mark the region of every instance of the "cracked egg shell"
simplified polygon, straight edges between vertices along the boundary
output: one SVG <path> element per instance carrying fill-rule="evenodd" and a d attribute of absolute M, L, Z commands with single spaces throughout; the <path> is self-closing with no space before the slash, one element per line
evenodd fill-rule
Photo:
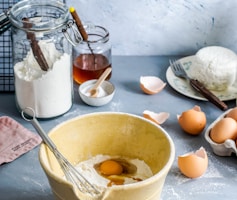
<path fill-rule="evenodd" d="M 208 159 L 206 151 L 202 146 L 199 150 L 182 155 L 178 157 L 178 166 L 181 172 L 186 176 L 190 178 L 197 178 L 201 176 L 206 172 L 208 165 Z"/>
<path fill-rule="evenodd" d="M 161 91 L 166 85 L 166 83 L 165 83 L 159 78 L 155 76 L 141 76 L 140 79 L 140 86 L 143 92 L 147 94 L 155 94 Z"/>
<path fill-rule="evenodd" d="M 146 109 L 143 113 L 143 117 L 152 121 L 159 125 L 162 124 L 169 118 L 170 114 L 166 112 L 163 112 L 157 113 L 147 110 Z"/>
<path fill-rule="evenodd" d="M 185 111 L 180 115 L 177 116 L 179 125 L 180 125 L 183 130 L 187 133 L 193 135 L 199 135 L 204 129 L 206 125 L 206 116 L 204 112 L 202 112 L 200 107 L 196 105 L 193 108 Z"/>

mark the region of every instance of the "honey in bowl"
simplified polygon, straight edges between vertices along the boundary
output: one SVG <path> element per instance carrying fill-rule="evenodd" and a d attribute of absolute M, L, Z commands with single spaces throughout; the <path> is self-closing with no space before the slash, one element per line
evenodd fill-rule
<path fill-rule="evenodd" d="M 73 77 L 75 81 L 79 84 L 80 84 L 88 80 L 94 79 L 98 79 L 106 69 L 106 68 L 111 67 L 111 65 L 109 61 L 104 55 L 100 54 L 82 54 L 75 58 L 75 59 L 73 63 Z M 108 80 L 109 80 L 111 76 L 111 72 L 110 75 L 105 79 Z"/>

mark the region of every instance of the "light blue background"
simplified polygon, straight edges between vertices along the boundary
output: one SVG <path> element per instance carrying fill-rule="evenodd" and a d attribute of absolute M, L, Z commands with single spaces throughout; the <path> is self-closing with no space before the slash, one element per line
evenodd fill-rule
<path fill-rule="evenodd" d="M 110 39 L 113 46 L 113 55 L 190 55 L 196 53 L 197 50 L 205 46 L 216 45 L 227 47 L 237 52 L 237 0 L 146 0 L 66 0 L 68 6 L 74 6 L 83 22 L 89 21 L 107 28 L 111 34 Z"/>

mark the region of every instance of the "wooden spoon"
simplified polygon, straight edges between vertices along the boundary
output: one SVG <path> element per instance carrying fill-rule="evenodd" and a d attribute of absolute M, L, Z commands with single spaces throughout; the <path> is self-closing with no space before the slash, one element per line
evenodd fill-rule
<path fill-rule="evenodd" d="M 110 67 L 108 68 L 107 68 L 99 78 L 93 87 L 89 89 L 90 96 L 93 97 L 97 97 L 98 93 L 98 89 L 99 87 L 107 77 L 110 73 L 112 70 L 112 68 Z"/>

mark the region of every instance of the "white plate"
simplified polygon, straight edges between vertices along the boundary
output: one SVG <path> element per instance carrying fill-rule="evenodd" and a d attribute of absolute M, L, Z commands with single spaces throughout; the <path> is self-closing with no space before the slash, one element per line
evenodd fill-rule
<path fill-rule="evenodd" d="M 171 87 L 178 92 L 188 97 L 193 98 L 198 100 L 207 101 L 207 99 L 205 98 L 200 94 L 194 90 L 192 88 L 186 80 L 178 77 L 174 75 L 171 68 L 169 66 L 166 72 L 166 78 Z M 227 90 L 223 91 L 212 91 L 220 100 L 224 101 L 236 99 L 237 95 L 237 89 L 233 87 L 231 87 Z M 196 60 L 195 56 L 187 56 L 189 57 L 185 57 L 179 60 L 182 64 L 188 75 L 189 73 L 190 68 L 195 67 L 195 60 Z"/>

